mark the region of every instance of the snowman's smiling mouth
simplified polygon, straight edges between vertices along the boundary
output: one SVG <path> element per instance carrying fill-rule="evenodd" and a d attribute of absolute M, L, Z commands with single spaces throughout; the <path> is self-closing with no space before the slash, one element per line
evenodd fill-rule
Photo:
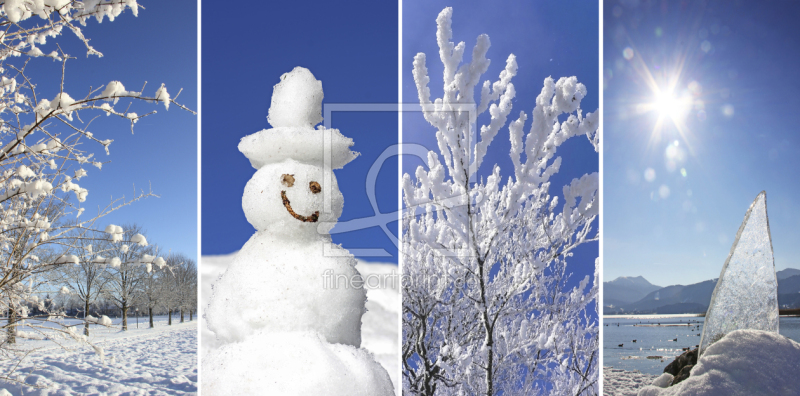
<path fill-rule="evenodd" d="M 303 222 L 317 222 L 319 217 L 319 211 L 315 211 L 312 215 L 308 216 L 304 216 L 296 213 L 293 209 L 289 200 L 286 195 L 286 191 L 281 191 L 281 195 L 283 204 L 289 213 L 291 215 L 295 218 Z"/>

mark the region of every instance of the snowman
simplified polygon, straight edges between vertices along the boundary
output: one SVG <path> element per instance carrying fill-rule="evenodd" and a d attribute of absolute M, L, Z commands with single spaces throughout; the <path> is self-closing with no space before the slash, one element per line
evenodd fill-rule
<path fill-rule="evenodd" d="M 339 169 L 359 155 L 349 149 L 354 143 L 337 130 L 313 129 L 321 120 L 322 86 L 307 69 L 298 67 L 284 75 L 274 88 L 268 119 L 273 128 L 244 137 L 238 147 L 257 171 L 245 186 L 242 204 L 247 219 L 257 230 L 235 257 L 229 267 L 213 286 L 213 293 L 205 313 L 208 325 L 223 345 L 204 357 L 202 365 L 202 394 L 209 395 L 275 394 L 280 395 L 395 395 L 387 371 L 361 345 L 361 317 L 365 312 L 366 290 L 352 286 L 361 280 L 351 253 L 332 242 L 329 233 L 341 215 L 344 201 L 332 169 Z M 324 149 L 329 151 L 327 167 Z"/>

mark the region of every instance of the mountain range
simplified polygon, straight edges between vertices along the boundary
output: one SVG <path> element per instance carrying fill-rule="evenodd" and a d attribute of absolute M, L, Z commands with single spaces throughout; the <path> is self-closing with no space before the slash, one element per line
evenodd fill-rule
<path fill-rule="evenodd" d="M 654 285 L 641 276 L 635 277 L 622 277 L 603 283 L 604 288 L 603 311 L 604 315 L 623 314 L 661 314 L 706 313 L 717 279 L 710 280 L 688 285 L 674 285 L 663 287 Z M 780 308 L 800 308 L 800 269 L 789 268 L 776 272 L 776 276 L 778 280 L 778 302 Z"/>

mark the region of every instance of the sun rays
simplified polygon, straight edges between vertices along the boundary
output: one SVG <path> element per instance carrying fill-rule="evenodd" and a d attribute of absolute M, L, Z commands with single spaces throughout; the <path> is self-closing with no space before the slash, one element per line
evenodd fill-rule
<path fill-rule="evenodd" d="M 700 92 L 695 89 L 690 89 L 689 85 L 699 86 L 694 80 L 691 85 L 683 82 L 687 56 L 686 51 L 680 54 L 672 67 L 652 67 L 647 64 L 639 52 L 628 47 L 626 51 L 630 50 L 626 57 L 641 81 L 648 89 L 648 94 L 640 99 L 635 105 L 637 114 L 657 113 L 657 116 L 652 128 L 649 140 L 648 147 L 652 147 L 655 143 L 660 141 L 667 128 L 674 127 L 680 137 L 686 144 L 688 150 L 692 153 L 691 142 L 691 132 L 686 122 L 694 107 L 702 106 L 702 102 L 695 98 L 694 94 Z"/>

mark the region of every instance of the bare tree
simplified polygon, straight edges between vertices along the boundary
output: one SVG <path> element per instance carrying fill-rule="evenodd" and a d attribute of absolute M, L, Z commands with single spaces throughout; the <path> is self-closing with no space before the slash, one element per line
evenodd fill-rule
<path fill-rule="evenodd" d="M 167 257 L 167 264 L 168 270 L 166 275 L 163 279 L 166 285 L 162 297 L 162 306 L 167 310 L 168 316 L 168 325 L 172 325 L 172 313 L 177 309 L 179 312 L 181 322 L 183 322 L 186 309 L 191 306 L 192 303 L 196 304 L 197 267 L 195 262 L 182 254 L 172 254 Z"/>
<path fill-rule="evenodd" d="M 196 299 L 196 291 L 198 275 L 197 274 L 197 267 L 195 261 L 182 254 L 168 256 L 167 263 L 174 262 L 170 267 L 174 274 L 175 288 L 177 292 L 177 302 L 180 313 L 180 322 L 183 323 L 185 314 L 191 309 L 193 301 Z"/>

